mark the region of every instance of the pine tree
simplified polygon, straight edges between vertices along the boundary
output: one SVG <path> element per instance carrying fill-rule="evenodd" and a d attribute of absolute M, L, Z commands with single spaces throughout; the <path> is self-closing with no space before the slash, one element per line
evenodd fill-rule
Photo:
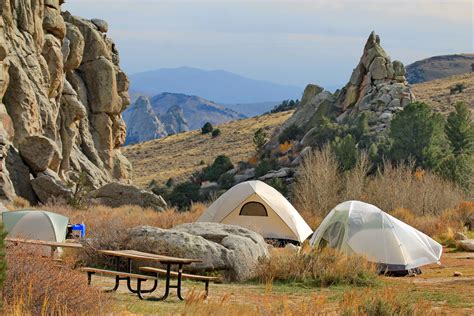
<path fill-rule="evenodd" d="M 349 170 L 353 168 L 357 162 L 358 155 L 358 151 L 356 147 L 356 143 L 353 137 L 349 134 L 342 138 L 337 137 L 331 144 L 332 149 L 334 153 L 340 164 L 342 170 L 345 171 Z"/>
<path fill-rule="evenodd" d="M 265 131 L 261 128 L 259 128 L 255 133 L 253 139 L 253 141 L 257 154 L 260 154 L 267 141 L 267 135 Z"/>
<path fill-rule="evenodd" d="M 451 147 L 452 153 L 456 156 L 463 154 L 472 154 L 473 149 L 474 145 L 474 125 L 471 119 L 471 113 L 466 104 L 462 102 L 455 103 L 455 111 L 449 114 L 445 128 L 445 132 Z"/>
<path fill-rule="evenodd" d="M 433 113 L 430 107 L 424 103 L 416 102 L 408 105 L 392 120 L 389 134 L 392 141 L 392 147 L 390 153 L 391 159 L 397 162 L 405 162 L 411 159 L 414 160 L 416 167 L 420 167 L 426 169 L 433 169 L 440 164 L 445 155 L 445 149 L 443 145 L 445 143 L 443 130 L 444 126 L 443 118 L 439 114 Z"/>

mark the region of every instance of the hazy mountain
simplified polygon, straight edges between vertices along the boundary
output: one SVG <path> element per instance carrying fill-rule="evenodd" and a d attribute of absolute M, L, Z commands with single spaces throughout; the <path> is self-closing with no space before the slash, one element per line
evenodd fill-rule
<path fill-rule="evenodd" d="M 420 83 L 437 79 L 468 73 L 472 72 L 472 66 L 474 63 L 474 54 L 455 54 L 449 55 L 435 56 L 412 63 L 406 67 L 406 78 L 410 84 Z"/>
<path fill-rule="evenodd" d="M 177 105 L 183 110 L 184 119 L 188 122 L 190 130 L 199 129 L 208 121 L 214 125 L 234 120 L 245 118 L 246 116 L 223 106 L 198 96 L 173 93 L 163 93 L 150 98 L 151 105 L 155 113 L 161 116 L 165 115 L 172 107 Z"/>
<path fill-rule="evenodd" d="M 151 98 L 145 96 L 141 96 L 128 108 L 123 112 L 123 117 L 127 126 L 126 145 L 131 144 L 138 143 L 182 132 L 201 128 L 207 121 L 215 125 L 234 120 L 245 118 L 245 116 L 234 111 L 200 97 L 181 94 L 167 93 L 163 93 Z"/>
<path fill-rule="evenodd" d="M 174 105 L 160 117 L 153 109 L 149 99 L 144 96 L 140 96 L 122 115 L 127 127 L 127 131 L 125 145 L 133 144 L 155 139 L 180 132 L 189 130 L 189 126 L 184 118 L 182 109 L 178 105 Z"/>
<path fill-rule="evenodd" d="M 256 80 L 248 78 L 229 72 L 221 70 L 210 71 L 187 67 L 181 67 L 179 68 L 164 68 L 152 71 L 135 74 L 130 76 L 131 84 L 131 90 L 135 93 L 146 95 L 156 95 L 163 92 L 180 93 L 191 95 L 197 95 L 220 104 L 234 104 L 270 102 L 271 101 L 277 103 L 283 100 L 300 98 L 303 90 L 301 87 L 277 84 L 265 81 Z"/>
<path fill-rule="evenodd" d="M 227 104 L 223 104 L 224 107 L 231 109 L 235 111 L 243 114 L 247 116 L 247 117 L 251 117 L 263 114 L 268 112 L 281 103 L 281 101 L 277 102 L 269 102 L 249 103 Z"/>

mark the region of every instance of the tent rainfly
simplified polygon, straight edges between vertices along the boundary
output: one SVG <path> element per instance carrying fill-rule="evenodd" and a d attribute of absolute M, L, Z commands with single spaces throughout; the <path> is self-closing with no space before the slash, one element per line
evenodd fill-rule
<path fill-rule="evenodd" d="M 346 253 L 355 253 L 366 256 L 368 260 L 378 263 L 381 271 L 397 272 L 408 271 L 424 265 L 439 262 L 442 252 L 442 246 L 438 243 L 423 233 L 386 213 L 373 205 L 358 201 L 347 201 L 336 206 L 326 217 L 311 238 L 310 243 L 313 247 L 321 248 L 326 246 L 338 249 Z"/>
<path fill-rule="evenodd" d="M 7 231 L 7 237 L 14 238 L 19 238 L 39 240 L 59 242 L 65 241 L 69 219 L 67 217 L 57 214 L 45 211 L 37 210 L 20 210 L 22 211 L 6 212 L 2 213 L 2 218 L 5 230 Z"/>
<path fill-rule="evenodd" d="M 292 241 L 302 242 L 312 233 L 311 229 L 301 216 L 285 197 L 272 187 L 261 181 L 248 181 L 236 185 L 219 197 L 204 213 L 198 220 L 200 222 L 216 222 L 226 224 L 237 225 L 254 231 L 266 238 L 271 239 L 294 240 Z"/>

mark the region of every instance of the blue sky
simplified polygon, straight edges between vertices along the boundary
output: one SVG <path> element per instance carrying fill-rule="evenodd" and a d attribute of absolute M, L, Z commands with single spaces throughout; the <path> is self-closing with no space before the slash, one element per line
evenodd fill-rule
<path fill-rule="evenodd" d="M 474 0 L 447 0 L 443 1 L 409 0 L 346 1 L 330 0 L 313 1 L 233 0 L 204 1 L 180 0 L 68 0 L 62 10 L 69 10 L 72 14 L 88 18 L 103 18 L 109 22 L 109 36 L 113 38 L 120 50 L 122 67 L 130 74 L 159 68 L 188 66 L 211 70 L 222 69 L 253 78 L 304 87 L 309 82 L 327 86 L 340 86 L 346 82 L 359 59 L 366 39 L 371 31 L 375 30 L 381 37 L 382 45 L 392 58 L 407 63 L 435 55 L 474 51 L 473 36 Z"/>

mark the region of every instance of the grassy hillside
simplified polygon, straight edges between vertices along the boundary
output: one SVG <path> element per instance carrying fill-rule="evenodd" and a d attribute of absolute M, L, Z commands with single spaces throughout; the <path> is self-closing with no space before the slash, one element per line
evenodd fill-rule
<path fill-rule="evenodd" d="M 472 72 L 471 68 L 474 63 L 474 54 L 454 54 L 452 55 L 448 55 L 436 56 L 421 60 L 407 66 L 406 68 L 407 72 L 406 76 L 408 81 L 413 84 L 425 82 L 429 81 Z"/>
<path fill-rule="evenodd" d="M 178 181 L 186 179 L 195 171 L 210 163 L 219 155 L 224 154 L 231 158 L 232 162 L 246 161 L 254 154 L 253 135 L 257 129 L 264 128 L 268 135 L 272 134 L 275 128 L 283 123 L 293 114 L 289 111 L 230 122 L 218 126 L 222 134 L 213 140 L 209 135 L 201 135 L 200 131 L 193 131 L 174 135 L 164 138 L 130 146 L 124 147 L 123 152 L 133 165 L 134 171 L 134 183 L 144 186 L 154 179 L 161 183 L 172 177 Z"/>
<path fill-rule="evenodd" d="M 469 106 L 474 115 L 474 74 L 468 74 L 458 75 L 450 77 L 413 85 L 414 93 L 418 101 L 422 101 L 431 105 L 440 112 L 445 113 L 449 112 L 453 109 L 453 105 L 457 102 L 462 101 L 469 105 Z M 462 93 L 450 94 L 450 88 L 457 84 L 464 84 L 466 87 Z"/>

